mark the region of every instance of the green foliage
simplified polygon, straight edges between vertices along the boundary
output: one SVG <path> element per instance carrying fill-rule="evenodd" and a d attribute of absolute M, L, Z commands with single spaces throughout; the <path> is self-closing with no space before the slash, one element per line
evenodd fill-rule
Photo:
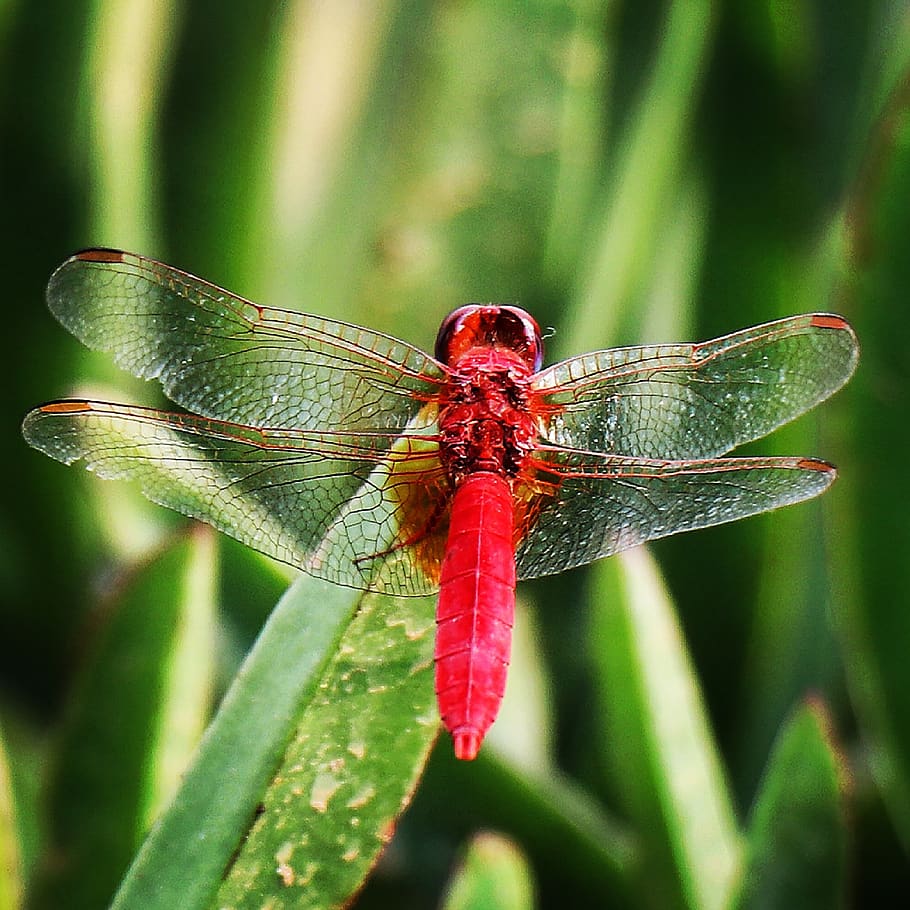
<path fill-rule="evenodd" d="M 52 908 L 71 901 L 78 906 L 100 905 L 109 897 L 148 828 L 172 794 L 203 729 L 210 702 L 213 625 L 214 535 L 206 528 L 190 536 L 175 541 L 128 579 L 114 602 L 75 687 L 57 754 L 58 767 L 49 795 L 52 815 L 48 840 L 55 860 L 40 866 L 33 885 L 31 906 Z"/>
<path fill-rule="evenodd" d="M 808 704 L 797 710 L 783 728 L 771 756 L 749 826 L 742 894 L 736 906 L 740 908 L 778 907 L 835 908 L 845 906 L 845 864 L 846 842 L 842 800 L 843 769 L 827 733 L 827 721 L 818 705 Z"/>
<path fill-rule="evenodd" d="M 525 859 L 515 845 L 498 835 L 488 832 L 478 834 L 469 845 L 462 867 L 458 870 L 451 883 L 443 906 L 445 910 L 530 910 L 534 905 L 530 872 Z"/>
<path fill-rule="evenodd" d="M 338 903 L 356 887 L 388 839 L 394 819 L 408 799 L 436 728 L 431 689 L 425 682 L 431 665 L 432 609 L 427 599 L 410 599 L 405 609 L 392 611 L 393 601 L 301 577 L 279 602 L 226 696 L 179 793 L 143 847 L 112 905 L 120 910 L 175 907 L 257 906 L 269 895 L 273 907 L 317 906 Z"/>
<path fill-rule="evenodd" d="M 413 0 L 396 4 L 260 3 L 255 5 L 47 1 L 4 5 L 1 20 L 4 262 L 7 270 L 4 425 L 7 479 L 0 502 L 0 727 L 6 737 L 0 776 L 0 904 L 96 909 L 115 894 L 117 907 L 439 906 L 562 906 L 675 907 L 890 905 L 884 883 L 910 891 L 909 534 L 899 461 L 910 447 L 906 237 L 910 194 L 910 17 L 900 0 L 784 3 Z M 159 257 L 259 301 L 356 322 L 429 348 L 444 313 L 467 300 L 519 301 L 554 329 L 549 358 L 632 341 L 700 340 L 798 311 L 835 310 L 853 320 L 863 349 L 857 377 L 834 401 L 749 451 L 821 456 L 839 464 L 840 478 L 823 500 L 724 528 L 661 542 L 651 558 L 636 554 L 523 588 L 540 634 L 532 655 L 535 686 L 514 677 L 503 714 L 547 727 L 532 739 L 553 746 L 527 765 L 496 755 L 495 734 L 475 764 L 456 763 L 443 739 L 417 785 L 436 727 L 431 678 L 432 603 L 371 598 L 303 578 L 286 593 L 253 643 L 280 586 L 273 567 L 201 533 L 183 534 L 125 484 L 97 483 L 28 449 L 15 430 L 29 406 L 90 385 L 104 398 L 160 404 L 156 388 L 127 378 L 102 356 L 88 354 L 50 318 L 41 300 L 49 273 L 75 248 L 106 244 Z M 483 904 L 495 882 L 511 882 L 512 896 Z M 221 703 L 197 750 L 203 719 Z"/>
<path fill-rule="evenodd" d="M 24 890 L 22 857 L 19 843 L 20 834 L 17 828 L 17 808 L 9 772 L 9 765 L 4 742 L 0 739 L 0 909 L 5 910 L 14 910 L 21 905 Z"/>
<path fill-rule="evenodd" d="M 657 906 L 720 908 L 727 906 L 741 864 L 739 837 L 730 798 L 691 667 L 687 663 L 684 647 L 668 596 L 662 588 L 656 568 L 643 551 L 632 550 L 598 566 L 594 576 L 599 585 L 593 598 L 592 625 L 589 639 L 597 689 L 596 714 L 603 719 L 598 738 L 600 755 L 614 766 L 615 777 L 623 782 L 621 797 L 626 811 L 643 839 L 639 886 Z"/>

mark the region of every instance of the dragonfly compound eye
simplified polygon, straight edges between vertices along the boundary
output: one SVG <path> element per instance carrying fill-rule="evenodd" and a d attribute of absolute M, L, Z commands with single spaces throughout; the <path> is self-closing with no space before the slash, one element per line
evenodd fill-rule
<path fill-rule="evenodd" d="M 526 311 L 518 307 L 508 306 L 469 304 L 454 310 L 443 322 L 437 337 L 435 349 L 435 358 L 448 365 L 458 361 L 469 349 L 499 346 L 516 352 L 534 373 L 541 368 L 543 357 L 543 344 L 538 324 Z"/>

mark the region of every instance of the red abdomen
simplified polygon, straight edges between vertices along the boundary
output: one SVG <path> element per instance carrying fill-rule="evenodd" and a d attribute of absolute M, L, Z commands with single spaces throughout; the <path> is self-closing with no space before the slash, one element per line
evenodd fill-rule
<path fill-rule="evenodd" d="M 473 759 L 498 712 L 505 686 L 510 654 L 516 578 L 513 539 L 512 496 L 508 483 L 502 475 L 479 471 L 464 478 L 454 494 L 446 549 L 441 571 L 435 651 L 436 692 L 442 720 L 453 737 L 455 753 L 459 759 Z"/>

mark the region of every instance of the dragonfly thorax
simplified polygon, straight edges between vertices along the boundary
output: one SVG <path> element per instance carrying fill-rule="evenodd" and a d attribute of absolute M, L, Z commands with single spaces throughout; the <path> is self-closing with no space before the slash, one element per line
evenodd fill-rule
<path fill-rule="evenodd" d="M 534 420 L 528 408 L 530 372 L 524 364 L 510 352 L 490 348 L 471 352 L 452 374 L 440 399 L 439 422 L 439 457 L 450 481 L 456 484 L 469 474 L 480 471 L 489 471 L 511 478 L 519 473 L 526 458 L 534 447 L 537 435 Z"/>

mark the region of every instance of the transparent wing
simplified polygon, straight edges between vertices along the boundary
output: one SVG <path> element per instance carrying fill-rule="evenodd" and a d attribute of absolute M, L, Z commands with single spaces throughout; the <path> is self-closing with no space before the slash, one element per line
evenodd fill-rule
<path fill-rule="evenodd" d="M 419 594 L 435 590 L 447 523 L 426 518 L 443 514 L 449 493 L 437 461 L 435 442 L 423 436 L 394 437 L 386 446 L 377 446 L 377 436 L 284 430 L 268 431 L 198 417 L 101 402 L 63 401 L 45 405 L 26 416 L 22 431 L 28 443 L 64 463 L 82 462 L 101 477 L 135 480 L 149 499 L 207 523 L 267 555 L 331 581 L 355 587 L 397 594 Z"/>
<path fill-rule="evenodd" d="M 736 520 L 814 497 L 824 491 L 837 476 L 834 467 L 822 461 L 799 458 L 734 458 L 688 461 L 661 461 L 555 450 L 536 453 L 537 478 L 516 490 L 523 510 L 534 519 L 525 538 L 518 544 L 516 557 L 520 579 L 556 573 L 606 557 L 649 540 Z"/>
<path fill-rule="evenodd" d="M 676 344 L 622 348 L 580 355 L 545 369 L 534 378 L 534 390 L 539 393 L 537 409 L 543 416 L 546 441 L 555 445 L 638 458 L 697 459 L 718 456 L 743 443 L 757 439 L 816 405 L 842 386 L 854 371 L 859 348 L 851 326 L 838 315 L 812 314 L 780 320 L 700 344 Z"/>
<path fill-rule="evenodd" d="M 168 397 L 183 407 L 208 417 L 255 426 L 285 426 L 305 430 L 400 430 L 413 421 L 427 397 L 437 392 L 442 370 L 436 362 L 412 346 L 385 335 L 319 317 L 259 306 L 175 268 L 134 254 L 109 250 L 90 250 L 75 255 L 58 268 L 47 285 L 48 305 L 57 318 L 88 347 L 112 354 L 119 365 L 140 378 L 158 379 Z"/>

